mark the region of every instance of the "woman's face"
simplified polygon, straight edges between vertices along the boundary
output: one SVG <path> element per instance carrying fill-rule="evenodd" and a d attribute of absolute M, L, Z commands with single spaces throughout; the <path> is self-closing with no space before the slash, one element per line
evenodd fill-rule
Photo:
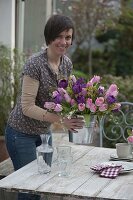
<path fill-rule="evenodd" d="M 49 44 L 49 47 L 54 54 L 54 55 L 59 56 L 60 56 L 64 55 L 69 47 L 71 46 L 72 42 L 72 36 L 73 30 L 71 29 L 67 30 L 66 30 L 60 33 L 56 39 Z"/>

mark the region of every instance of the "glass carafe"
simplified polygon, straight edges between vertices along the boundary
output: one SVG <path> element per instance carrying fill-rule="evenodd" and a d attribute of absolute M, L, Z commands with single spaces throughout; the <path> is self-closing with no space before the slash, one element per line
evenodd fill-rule
<path fill-rule="evenodd" d="M 40 135 L 42 142 L 42 144 L 36 148 L 37 160 L 38 167 L 38 171 L 41 175 L 42 174 L 50 173 L 51 169 L 52 160 L 53 150 L 52 146 L 49 145 L 49 140 L 51 136 L 50 134 L 43 134 L 41 135 Z"/>

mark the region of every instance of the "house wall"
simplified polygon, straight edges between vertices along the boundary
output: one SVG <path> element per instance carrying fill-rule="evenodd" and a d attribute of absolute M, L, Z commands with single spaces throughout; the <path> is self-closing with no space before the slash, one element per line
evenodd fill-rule
<path fill-rule="evenodd" d="M 51 15 L 52 11 L 52 1 L 50 0 L 38 0 L 40 1 L 34 0 L 27 0 L 29 1 L 25 1 L 25 9 L 24 28 L 24 50 L 27 51 L 31 51 L 32 49 L 32 52 L 37 51 L 43 46 L 44 42 L 44 35 L 43 35 L 45 23 L 46 23 L 46 19 Z"/>
<path fill-rule="evenodd" d="M 43 34 L 44 28 L 46 21 L 52 13 L 52 0 L 27 0 L 23 1 L 21 0 L 0 0 L 0 44 L 2 44 L 7 45 L 13 49 L 16 47 L 17 48 L 21 51 L 26 51 L 30 49 L 30 50 L 35 51 L 39 49 L 43 46 L 44 42 L 44 38 Z M 15 16 L 16 14 L 16 18 L 15 20 Z"/>
<path fill-rule="evenodd" d="M 1 43 L 10 47 L 13 48 L 15 47 L 15 0 L 0 0 L 0 43 Z"/>

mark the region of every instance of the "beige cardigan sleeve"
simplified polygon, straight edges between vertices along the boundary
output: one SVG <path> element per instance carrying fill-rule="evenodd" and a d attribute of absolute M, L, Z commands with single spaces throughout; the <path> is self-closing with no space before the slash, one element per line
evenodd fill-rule
<path fill-rule="evenodd" d="M 35 105 L 35 101 L 38 90 L 39 85 L 39 81 L 36 80 L 31 78 L 28 76 L 24 76 L 23 78 L 22 91 L 22 95 L 21 99 L 22 109 L 23 114 L 29 117 L 39 120 L 43 121 L 45 117 L 45 115 L 47 112 L 46 110 L 39 107 Z"/>

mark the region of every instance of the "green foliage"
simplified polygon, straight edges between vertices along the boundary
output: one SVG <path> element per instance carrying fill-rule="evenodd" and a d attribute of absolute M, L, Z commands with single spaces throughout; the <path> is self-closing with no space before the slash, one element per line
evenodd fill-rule
<path fill-rule="evenodd" d="M 115 23 L 118 19 L 118 16 L 114 10 L 114 8 L 113 4 L 110 4 L 110 0 L 106 0 L 104 3 L 100 1 L 94 0 L 80 0 L 78 1 L 74 1 L 72 4 L 72 11 L 71 16 L 74 22 L 76 30 L 76 41 L 78 45 L 82 44 L 82 42 L 92 39 L 92 37 L 98 29 L 103 31 L 106 27 L 106 29 L 115 25 Z"/>
<path fill-rule="evenodd" d="M 11 50 L 5 46 L 1 44 L 0 49 L 0 135 L 3 135 L 4 133 L 5 127 L 7 122 L 8 116 L 10 112 L 16 101 L 17 96 L 18 94 L 20 81 L 20 77 L 19 76 L 22 65 L 23 59 L 24 58 L 15 48 L 14 52 L 11 52 Z M 11 58 L 11 53 L 13 53 L 14 57 L 14 59 Z"/>
<path fill-rule="evenodd" d="M 122 77 L 128 76 L 132 76 L 133 72 L 133 51 L 131 51 L 128 49 L 120 48 L 120 49 L 116 51 L 116 48 L 110 46 L 105 47 L 104 51 L 94 50 L 92 56 L 93 54 L 93 74 L 103 75 L 104 74 L 111 74 L 115 76 L 124 76 Z M 73 63 L 74 65 L 74 69 L 81 71 L 85 73 L 88 71 L 87 68 L 88 51 L 85 49 L 76 49 L 72 56 Z"/>
<path fill-rule="evenodd" d="M 74 69 L 75 69 L 82 72 L 86 73 L 88 70 L 87 61 L 88 63 L 88 50 L 77 48 L 73 54 L 72 55 L 72 60 L 74 65 Z"/>
<path fill-rule="evenodd" d="M 107 84 L 110 85 L 112 83 L 114 83 L 118 85 L 119 89 L 119 91 L 118 100 L 122 102 L 123 100 L 123 102 L 126 101 L 132 102 L 133 100 L 133 89 L 132 85 L 133 81 L 133 76 L 126 76 L 125 78 L 118 76 L 120 77 L 109 75 L 103 75 L 103 82 L 106 86 Z"/>
<path fill-rule="evenodd" d="M 104 50 L 101 58 L 104 59 L 104 55 L 105 53 L 106 57 L 107 62 L 105 63 L 108 68 L 109 64 L 112 69 L 113 66 L 114 72 L 113 70 L 114 75 L 118 76 L 122 76 L 124 77 L 128 75 L 130 75 L 129 76 L 133 74 L 133 9 L 129 7 L 127 7 L 122 9 L 122 13 L 120 17 L 119 21 L 117 25 L 117 28 L 110 30 L 107 32 L 103 34 L 97 36 L 97 40 L 106 46 Z M 98 61 L 98 56 L 96 60 Z"/>
<path fill-rule="evenodd" d="M 132 85 L 133 81 L 133 10 L 129 8 L 124 10 L 122 10 L 122 14 L 120 18 L 119 22 L 115 28 L 109 30 L 103 34 L 97 35 L 98 42 L 102 44 L 104 47 L 98 50 L 97 49 L 93 50 L 92 54 L 92 58 L 93 72 L 94 74 L 102 76 L 102 81 L 106 87 L 112 83 L 116 83 L 119 87 L 119 91 L 118 100 L 121 102 L 130 101 L 128 102 L 133 102 L 133 89 Z M 86 75 L 87 71 L 88 59 L 88 50 L 84 48 L 77 48 L 72 56 L 72 58 L 75 70 L 83 71 Z M 118 138 L 117 142 L 125 142 L 125 140 L 120 137 L 120 129 L 118 126 L 112 133 L 110 122 L 106 122 L 107 132 L 107 136 L 113 139 Z M 109 147 L 115 148 L 116 141 L 110 141 L 104 138 L 104 146 Z M 113 119 L 116 121 L 121 118 L 116 115 Z"/>
<path fill-rule="evenodd" d="M 20 75 L 22 70 L 22 67 L 26 58 L 25 54 L 24 53 L 20 53 L 17 49 L 14 49 L 14 61 L 13 72 L 12 70 L 14 82 L 13 81 L 12 86 L 14 91 L 13 96 L 13 107 L 16 103 L 17 97 L 19 93 L 20 85 L 20 77 L 21 79 Z"/>
<path fill-rule="evenodd" d="M 83 73 L 82 71 L 74 70 L 73 69 L 73 74 L 78 78 L 82 77 L 83 78 L 86 80 L 88 80 L 88 78 L 87 74 Z"/>
<path fill-rule="evenodd" d="M 92 58 L 93 74 L 103 75 L 104 74 L 111 74 L 115 76 L 120 76 L 124 77 L 128 76 L 132 76 L 133 72 L 133 9 L 124 5 L 124 7 L 122 7 L 121 14 L 118 21 L 117 22 L 117 26 L 113 27 L 107 31 L 106 32 L 100 31 L 97 32 L 96 38 L 99 43 L 102 44 L 102 48 L 97 50 L 98 49 L 93 50 L 92 54 Z M 75 49 L 75 51 L 72 56 L 73 63 L 76 70 L 80 70 L 84 72 L 85 74 L 88 70 L 87 71 L 88 61 L 88 49 L 86 49 L 80 46 L 80 48 Z"/>
<path fill-rule="evenodd" d="M 9 50 L 5 47 L 4 46 L 0 46 L 0 135 L 3 134 L 5 125 L 6 125 L 7 115 L 8 115 L 11 108 L 12 93 L 11 82 L 11 62 Z"/>

